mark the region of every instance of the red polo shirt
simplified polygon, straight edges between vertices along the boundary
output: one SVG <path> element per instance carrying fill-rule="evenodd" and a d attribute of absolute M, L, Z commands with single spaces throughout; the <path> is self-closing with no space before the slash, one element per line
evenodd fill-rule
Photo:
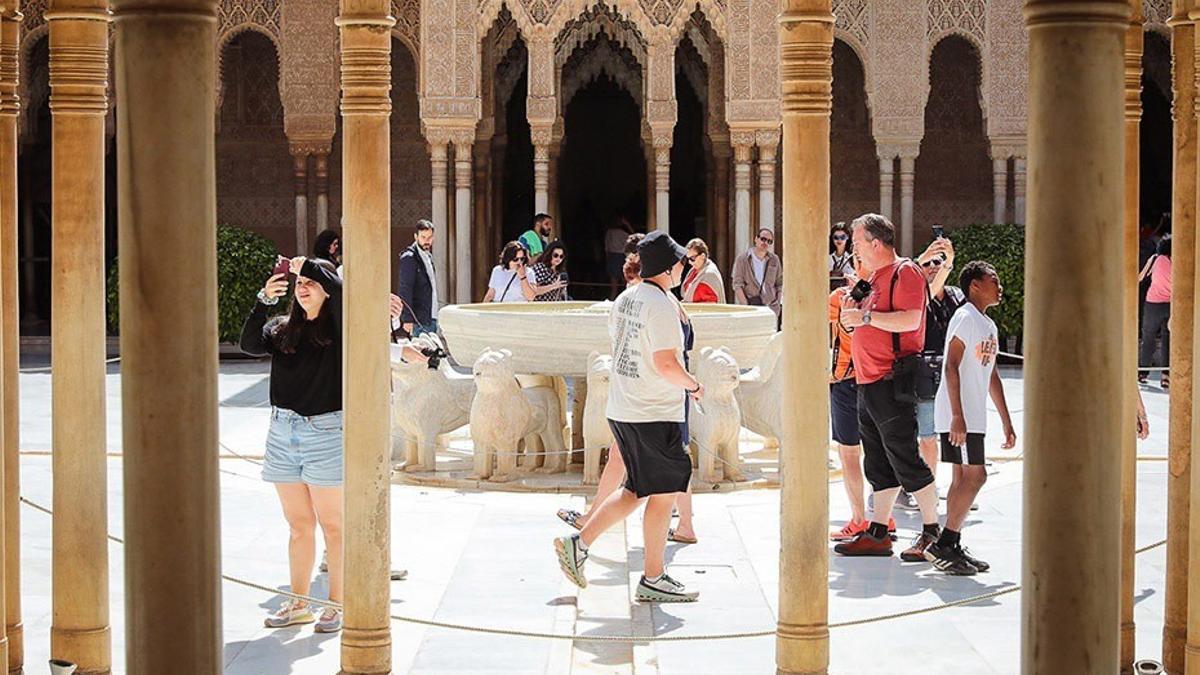
<path fill-rule="evenodd" d="M 908 310 L 921 310 L 921 322 L 918 329 L 900 334 L 900 357 L 920 353 L 924 347 L 925 335 L 925 304 L 927 295 L 925 279 L 915 264 L 905 258 L 878 270 L 871 277 L 872 292 L 861 305 L 862 309 L 875 313 Z M 894 351 L 893 334 L 870 325 L 864 325 L 855 330 L 852 345 L 852 354 L 855 367 L 856 382 L 861 385 L 878 381 L 891 374 L 896 356 Z M 892 289 L 892 277 L 898 274 Z"/>

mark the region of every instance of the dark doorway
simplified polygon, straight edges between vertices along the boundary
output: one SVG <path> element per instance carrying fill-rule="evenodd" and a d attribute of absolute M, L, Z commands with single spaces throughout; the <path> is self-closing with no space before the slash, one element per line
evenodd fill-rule
<path fill-rule="evenodd" d="M 609 223 L 619 216 L 626 216 L 639 230 L 646 221 L 646 165 L 640 133 L 641 117 L 639 109 L 631 94 L 604 75 L 580 89 L 567 106 L 564 116 L 565 132 L 562 155 L 558 164 L 559 178 L 559 198 L 565 242 L 572 281 L 597 284 L 593 286 L 580 285 L 572 288 L 573 296 L 583 299 L 599 299 L 607 297 L 608 284 L 604 261 L 603 234 Z"/>
<path fill-rule="evenodd" d="M 712 250 L 716 246 L 706 223 L 706 170 L 708 158 L 705 146 L 705 110 L 699 94 L 680 66 L 676 68 L 677 121 L 674 130 L 671 150 L 669 224 L 672 237 L 682 244 L 695 237 L 703 238 Z M 700 73 L 700 77 L 708 78 L 703 63 L 689 39 L 685 37 L 677 49 L 676 63 L 680 65 L 683 59 L 691 59 L 694 72 Z"/>
<path fill-rule="evenodd" d="M 1169 41 L 1158 33 L 1146 32 L 1143 59 L 1142 98 L 1143 114 L 1140 129 L 1140 219 L 1143 226 L 1157 227 L 1164 216 L 1170 213 L 1172 196 L 1172 152 L 1173 124 L 1171 114 L 1171 56 Z"/>
<path fill-rule="evenodd" d="M 522 74 L 505 105 L 506 132 L 503 167 L 502 243 L 514 240 L 531 227 L 535 203 L 533 172 L 534 151 L 531 139 L 531 132 L 526 113 L 528 75 Z"/>

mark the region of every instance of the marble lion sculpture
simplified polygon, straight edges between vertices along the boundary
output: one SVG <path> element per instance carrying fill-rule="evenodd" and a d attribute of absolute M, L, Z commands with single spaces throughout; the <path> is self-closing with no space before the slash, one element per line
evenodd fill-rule
<path fill-rule="evenodd" d="M 562 472 L 566 464 L 559 397 L 552 387 L 539 386 L 522 389 L 513 370 L 510 351 L 487 348 L 472 367 L 476 385 L 476 393 L 470 409 L 470 432 L 474 447 L 474 478 L 502 482 L 513 480 L 516 476 L 518 451 L 535 447 L 532 439 L 539 438 L 545 451 L 545 460 L 537 471 L 547 473 Z"/>
<path fill-rule="evenodd" d="M 584 463 L 583 484 L 598 484 L 600 472 L 600 461 L 602 450 L 609 447 L 614 439 L 606 418 L 606 407 L 610 384 L 612 357 L 593 352 L 589 355 L 587 374 L 587 394 L 582 421 L 583 433 Z"/>
<path fill-rule="evenodd" d="M 741 414 L 735 392 L 739 385 L 739 369 L 737 363 L 726 348 L 704 347 L 695 363 L 695 378 L 705 386 L 705 394 L 699 405 L 693 405 L 690 414 L 690 436 L 697 449 L 700 480 L 707 483 L 716 483 L 722 480 L 744 481 L 746 476 L 741 472 L 738 441 L 741 429 Z"/>
<path fill-rule="evenodd" d="M 766 438 L 769 445 L 773 440 L 776 445 L 781 435 L 781 428 L 783 376 L 780 360 L 782 355 L 783 333 L 776 333 L 768 342 L 758 366 L 742 375 L 740 385 L 736 392 L 742 415 L 742 426 Z"/>
<path fill-rule="evenodd" d="M 475 393 L 475 382 L 471 376 L 457 373 L 444 359 L 435 370 L 422 362 L 407 363 L 401 359 L 403 345 L 392 345 L 391 370 L 393 389 L 392 416 L 393 433 L 392 461 L 405 459 L 405 471 L 432 471 L 436 468 L 435 459 L 438 436 L 454 431 L 469 423 L 472 400 Z"/>

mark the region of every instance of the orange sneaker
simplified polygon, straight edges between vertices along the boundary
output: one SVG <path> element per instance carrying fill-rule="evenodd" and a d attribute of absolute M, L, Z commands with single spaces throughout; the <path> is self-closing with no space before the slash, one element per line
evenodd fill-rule
<path fill-rule="evenodd" d="M 842 529 L 830 533 L 830 537 L 831 541 L 848 541 L 852 539 L 859 533 L 865 530 L 869 526 L 869 521 L 864 520 L 858 522 L 848 521 Z"/>
<path fill-rule="evenodd" d="M 897 541 L 898 539 L 896 532 L 897 532 L 897 527 L 894 518 L 890 518 L 888 524 L 888 532 L 889 536 L 892 541 Z"/>

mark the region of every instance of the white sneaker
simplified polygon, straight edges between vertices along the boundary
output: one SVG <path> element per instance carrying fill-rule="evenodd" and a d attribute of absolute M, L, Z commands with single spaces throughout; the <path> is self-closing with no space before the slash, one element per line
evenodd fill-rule
<path fill-rule="evenodd" d="M 314 633 L 335 633 L 340 631 L 342 627 L 342 611 L 327 606 L 322 613 L 314 628 Z"/>
<path fill-rule="evenodd" d="M 587 550 L 583 548 L 578 534 L 554 538 L 554 545 L 561 569 L 570 581 L 580 588 L 586 588 L 587 580 L 584 574 L 584 567 L 587 557 Z"/>
<path fill-rule="evenodd" d="M 685 586 L 674 580 L 665 573 L 656 579 L 652 580 L 643 575 L 640 580 L 636 591 L 636 599 L 641 602 L 693 602 L 699 599 L 699 591 L 687 591 Z"/>
<path fill-rule="evenodd" d="M 280 609 L 273 613 L 265 619 L 264 625 L 268 628 L 280 628 L 288 626 L 312 623 L 316 620 L 311 608 L 307 603 L 292 599 L 288 599 L 281 605 Z"/>

